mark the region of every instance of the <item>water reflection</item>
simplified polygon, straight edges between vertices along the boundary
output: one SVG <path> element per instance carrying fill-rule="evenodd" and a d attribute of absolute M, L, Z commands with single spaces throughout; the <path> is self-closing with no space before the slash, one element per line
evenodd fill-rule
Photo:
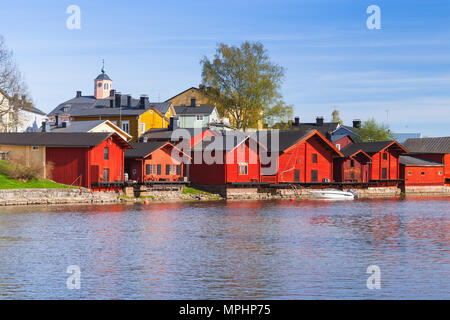
<path fill-rule="evenodd" d="M 0 209 L 0 298 L 20 298 L 187 299 L 215 298 L 219 299 L 314 298 L 449 298 L 449 199 L 433 199 L 429 200 L 384 200 L 348 202 L 286 201 L 262 202 L 165 203 L 150 205 L 114 205 L 12 207 Z M 68 290 L 65 285 L 67 265 L 78 264 L 82 271 L 82 290 Z M 382 290 L 367 290 L 366 285 L 366 267 L 372 264 L 379 265 L 382 271 Z"/>

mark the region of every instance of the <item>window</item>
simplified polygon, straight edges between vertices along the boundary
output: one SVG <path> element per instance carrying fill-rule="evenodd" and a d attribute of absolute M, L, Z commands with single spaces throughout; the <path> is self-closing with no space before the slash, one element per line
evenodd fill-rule
<path fill-rule="evenodd" d="M 122 121 L 121 126 L 122 126 L 122 130 L 128 133 L 129 133 L 129 120 L 124 120 L 126 121 Z"/>
<path fill-rule="evenodd" d="M 7 160 L 7 156 L 8 152 L 0 152 L 0 160 Z"/>
<path fill-rule="evenodd" d="M 175 165 L 167 164 L 166 167 L 166 175 L 175 175 L 177 171 L 177 165 Z"/>
<path fill-rule="evenodd" d="M 37 146 L 32 146 L 31 150 L 34 151 L 38 151 L 39 149 L 39 147 Z"/>
<path fill-rule="evenodd" d="M 181 165 L 177 165 L 176 168 L 176 173 L 177 175 L 181 175 Z"/>
<path fill-rule="evenodd" d="M 341 150 L 341 145 L 340 144 L 336 144 L 336 148 L 339 150 Z"/>
<path fill-rule="evenodd" d="M 421 175 L 424 176 L 425 174 L 425 172 L 421 172 Z"/>
<path fill-rule="evenodd" d="M 196 104 L 196 99 L 195 98 L 191 98 L 191 106 L 194 106 L 195 108 Z"/>
<path fill-rule="evenodd" d="M 145 133 L 146 129 L 145 131 L 146 124 L 145 123 L 141 123 L 141 133 Z"/>
<path fill-rule="evenodd" d="M 317 163 L 317 154 L 312 154 L 312 163 Z"/>
<path fill-rule="evenodd" d="M 408 175 L 411 176 L 412 174 L 412 172 L 410 171 L 408 171 Z"/>
<path fill-rule="evenodd" d="M 109 160 L 109 149 L 110 148 L 106 147 L 104 149 L 104 160 Z"/>
<path fill-rule="evenodd" d="M 104 168 L 103 171 L 103 182 L 109 182 L 109 170 L 108 168 Z"/>
<path fill-rule="evenodd" d="M 387 153 L 383 153 L 383 160 L 387 160 L 388 158 Z"/>
<path fill-rule="evenodd" d="M 155 164 L 146 164 L 146 175 L 153 175 L 157 174 L 157 165 Z"/>
<path fill-rule="evenodd" d="M 351 172 L 351 180 L 355 180 L 355 173 L 353 172 Z"/>
<path fill-rule="evenodd" d="M 197 115 L 196 118 L 197 121 L 203 121 L 203 116 L 201 115 Z"/>
<path fill-rule="evenodd" d="M 438 175 L 442 175 L 442 171 L 440 171 L 439 170 Z"/>
<path fill-rule="evenodd" d="M 101 86 L 102 88 L 102 83 L 100 81 L 98 84 L 99 89 Z"/>
<path fill-rule="evenodd" d="M 161 175 L 161 164 L 157 164 L 157 175 Z"/>
<path fill-rule="evenodd" d="M 248 175 L 248 164 L 246 163 L 243 163 L 239 164 L 239 175 Z"/>
<path fill-rule="evenodd" d="M 382 168 L 382 179 L 385 180 L 387 179 L 387 168 Z"/>
<path fill-rule="evenodd" d="M 355 163 L 354 164 L 354 160 L 351 160 L 350 165 L 352 167 L 354 167 Z"/>

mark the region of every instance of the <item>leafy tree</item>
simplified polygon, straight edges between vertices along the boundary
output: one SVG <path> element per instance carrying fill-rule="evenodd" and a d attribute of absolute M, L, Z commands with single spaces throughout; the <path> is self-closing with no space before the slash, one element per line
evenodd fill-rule
<path fill-rule="evenodd" d="M 373 141 L 385 141 L 394 139 L 394 137 L 388 126 L 382 124 L 378 124 L 374 118 L 370 118 L 362 123 L 361 128 L 356 129 L 356 133 L 359 135 L 359 139 L 364 142 Z"/>
<path fill-rule="evenodd" d="M 217 106 L 220 115 L 228 117 L 235 128 L 242 129 L 257 127 L 260 122 L 273 123 L 278 120 L 283 120 L 292 114 L 292 107 L 284 103 L 279 92 L 284 74 L 283 68 L 271 62 L 267 53 L 262 44 L 245 42 L 238 47 L 220 43 L 212 60 L 204 56 L 201 61 L 202 69 L 202 84 L 199 89 Z"/>
<path fill-rule="evenodd" d="M 336 108 L 332 113 L 332 122 L 335 122 L 341 124 L 339 125 L 343 125 L 343 122 L 341 118 L 340 117 L 339 111 Z"/>
<path fill-rule="evenodd" d="M 12 130 L 17 127 L 20 123 L 19 111 L 25 107 L 28 107 L 31 103 L 27 97 L 27 87 L 21 73 L 20 72 L 13 57 L 13 52 L 7 48 L 3 37 L 0 34 L 0 117 L 0 131 L 4 132 Z"/>

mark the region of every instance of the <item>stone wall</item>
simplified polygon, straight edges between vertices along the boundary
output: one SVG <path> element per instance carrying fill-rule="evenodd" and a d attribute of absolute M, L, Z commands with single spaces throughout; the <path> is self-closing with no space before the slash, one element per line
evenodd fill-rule
<path fill-rule="evenodd" d="M 406 187 L 405 188 L 405 194 L 407 197 L 424 196 L 450 196 L 450 186 L 408 186 Z"/>
<path fill-rule="evenodd" d="M 9 205 L 19 205 L 42 204 L 67 204 L 90 203 L 111 203 L 119 201 L 118 193 L 114 192 L 93 192 L 87 189 L 2 189 L 0 192 L 0 206 Z"/>
<path fill-rule="evenodd" d="M 393 198 L 401 196 L 401 192 L 400 188 L 394 187 L 368 187 L 370 188 L 362 189 L 352 189 L 358 196 L 359 199 L 386 198 Z"/>

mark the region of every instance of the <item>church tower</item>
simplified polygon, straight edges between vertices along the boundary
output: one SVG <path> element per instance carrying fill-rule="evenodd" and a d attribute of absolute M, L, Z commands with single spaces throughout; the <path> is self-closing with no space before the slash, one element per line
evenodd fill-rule
<path fill-rule="evenodd" d="M 101 72 L 94 81 L 95 85 L 94 92 L 94 97 L 97 99 L 102 99 L 106 98 L 110 96 L 110 92 L 112 88 L 112 81 L 109 77 L 105 72 L 104 61 L 102 67 Z"/>

